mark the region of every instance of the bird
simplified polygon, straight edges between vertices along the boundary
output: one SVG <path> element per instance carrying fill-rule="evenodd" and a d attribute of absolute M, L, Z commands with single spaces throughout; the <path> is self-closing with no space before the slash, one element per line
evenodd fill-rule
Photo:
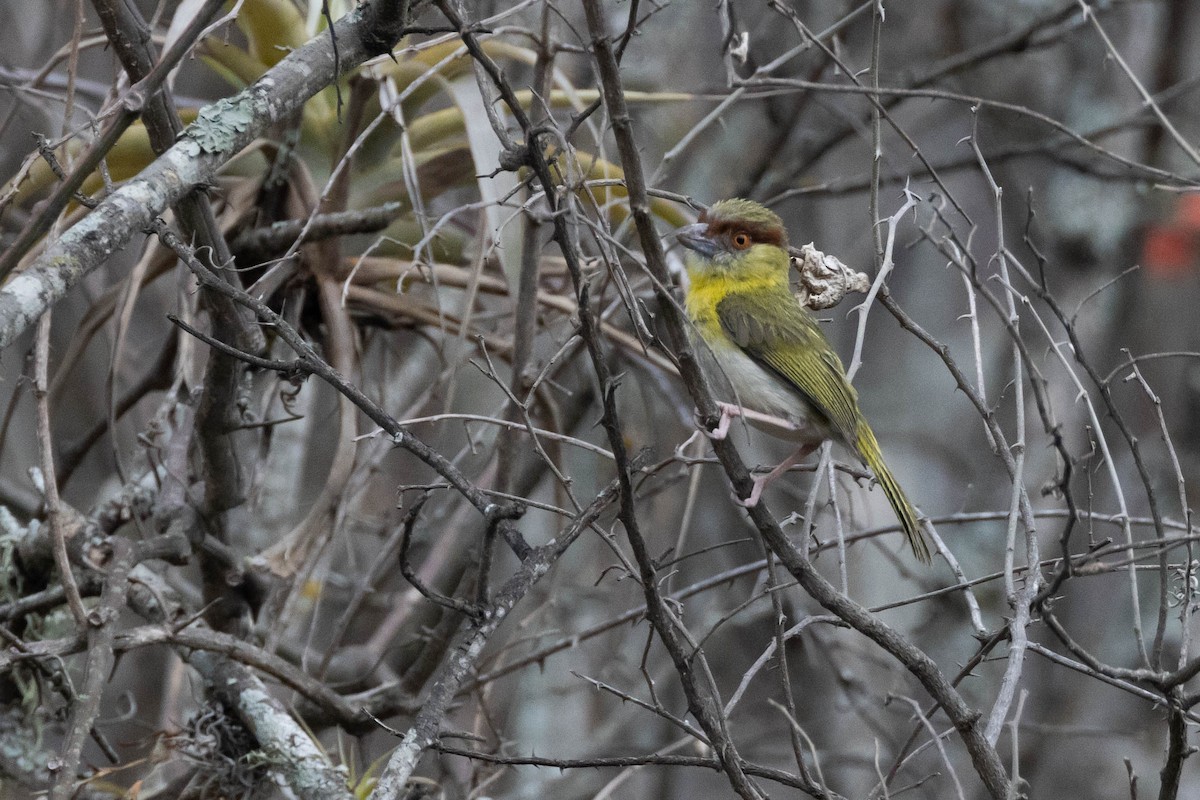
<path fill-rule="evenodd" d="M 795 452 L 767 475 L 756 477 L 751 495 L 738 503 L 749 508 L 758 504 L 764 488 L 828 439 L 847 447 L 874 473 L 897 517 L 915 556 L 924 563 L 930 562 L 930 550 L 916 510 L 885 463 L 875 434 L 860 410 L 856 392 L 846 377 L 844 366 L 811 313 L 800 305 L 789 288 L 788 236 L 781 218 L 767 207 L 750 200 L 735 198 L 717 202 L 701 213 L 696 223 L 677 228 L 676 239 L 686 249 L 685 264 L 688 280 L 684 305 L 701 367 L 722 395 L 732 390 L 734 402 L 720 401 L 721 420 L 708 435 L 715 440 L 726 437 L 731 419 L 738 416 L 771 435 L 799 443 Z"/>

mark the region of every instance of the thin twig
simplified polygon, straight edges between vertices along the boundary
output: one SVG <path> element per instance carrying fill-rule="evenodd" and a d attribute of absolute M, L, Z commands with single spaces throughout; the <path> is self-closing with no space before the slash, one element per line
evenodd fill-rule
<path fill-rule="evenodd" d="M 67 552 L 66 539 L 78 532 L 77 526 L 67 527 L 69 517 L 66 513 L 59 497 L 54 461 L 47 388 L 51 313 L 46 311 L 39 323 L 36 338 L 34 376 L 34 393 L 37 410 L 37 435 L 41 460 L 42 488 L 46 503 L 47 518 L 51 529 L 54 559 L 70 610 L 77 626 L 82 629 L 86 625 L 87 613 L 71 568 Z"/>

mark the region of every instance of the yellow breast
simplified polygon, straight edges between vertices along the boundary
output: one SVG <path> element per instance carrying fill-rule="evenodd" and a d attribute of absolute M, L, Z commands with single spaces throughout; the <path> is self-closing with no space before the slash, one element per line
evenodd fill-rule
<path fill-rule="evenodd" d="M 743 351 L 726 333 L 717 315 L 717 304 L 731 293 L 761 290 L 778 290 L 777 281 L 733 281 L 719 274 L 701 274 L 689 284 L 685 306 L 694 327 L 694 344 L 700 363 L 711 383 L 717 399 L 782 419 L 788 426 L 777 426 L 751 421 L 756 427 L 778 438 L 814 443 L 831 437 L 826 420 L 796 388 L 773 371 L 763 367 Z"/>

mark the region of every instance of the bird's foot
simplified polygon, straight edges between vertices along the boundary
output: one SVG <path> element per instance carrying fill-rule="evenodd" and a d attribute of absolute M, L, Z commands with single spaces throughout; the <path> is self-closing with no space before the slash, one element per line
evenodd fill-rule
<path fill-rule="evenodd" d="M 757 506 L 761 498 L 762 491 L 769 482 L 770 474 L 764 476 L 760 476 L 753 479 L 753 486 L 750 495 L 745 498 L 738 497 L 735 493 L 734 498 L 735 504 L 746 509 L 751 509 Z"/>
<path fill-rule="evenodd" d="M 803 425 L 785 418 L 747 408 L 736 404 L 718 401 L 717 405 L 720 412 L 720 418 L 716 427 L 710 430 L 705 427 L 698 411 L 694 410 L 693 414 L 697 427 L 711 440 L 718 441 L 727 438 L 732 419 L 742 417 L 768 433 L 781 438 L 797 438 L 795 434 L 803 434 L 808 429 Z"/>
<path fill-rule="evenodd" d="M 816 449 L 820 445 L 806 443 L 797 448 L 790 456 L 768 473 L 754 478 L 751 493 L 745 498 L 735 497 L 735 501 L 739 506 L 749 509 L 754 507 L 759 503 L 763 490 L 771 483 L 784 474 L 793 466 L 799 463 Z"/>
<path fill-rule="evenodd" d="M 710 440 L 719 441 L 727 438 L 732 418 L 755 413 L 733 404 L 718 401 L 717 405 L 720 412 L 720 418 L 716 427 L 710 430 L 706 428 L 701 419 L 698 410 L 692 411 L 698 429 Z"/>

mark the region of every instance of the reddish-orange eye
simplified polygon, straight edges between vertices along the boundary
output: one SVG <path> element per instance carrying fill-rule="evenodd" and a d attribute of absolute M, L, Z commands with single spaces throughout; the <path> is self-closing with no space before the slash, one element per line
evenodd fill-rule
<path fill-rule="evenodd" d="M 733 235 L 731 242 L 735 248 L 741 250 L 748 249 L 752 243 L 751 237 L 745 232 L 739 231 Z"/>

